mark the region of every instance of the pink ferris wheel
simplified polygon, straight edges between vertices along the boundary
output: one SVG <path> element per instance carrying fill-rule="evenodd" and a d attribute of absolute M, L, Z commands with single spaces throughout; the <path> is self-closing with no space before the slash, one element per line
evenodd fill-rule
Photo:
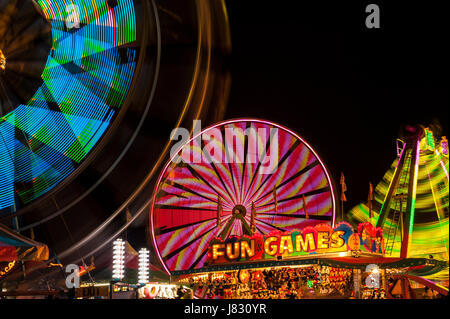
<path fill-rule="evenodd" d="M 209 243 L 213 238 L 248 235 L 255 233 L 266 234 L 275 231 L 284 232 L 324 223 L 334 226 L 336 205 L 334 191 L 330 176 L 324 164 L 309 144 L 297 134 L 282 126 L 268 121 L 253 119 L 238 119 L 221 122 L 203 130 L 181 146 L 166 165 L 160 175 L 156 185 L 150 213 L 150 228 L 157 255 L 165 270 L 170 273 L 201 268 L 205 265 Z"/>

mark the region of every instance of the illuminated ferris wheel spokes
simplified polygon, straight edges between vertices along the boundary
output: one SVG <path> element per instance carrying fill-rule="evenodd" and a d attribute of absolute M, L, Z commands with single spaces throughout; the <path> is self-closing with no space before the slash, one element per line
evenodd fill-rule
<path fill-rule="evenodd" d="M 221 162 L 212 160 L 217 154 L 202 153 L 202 162 L 182 161 L 177 163 L 171 162 L 167 164 L 158 181 L 151 213 L 151 224 L 158 253 L 167 271 L 197 268 L 204 266 L 209 241 L 217 237 L 225 239 L 231 236 L 251 235 L 255 232 L 265 234 L 275 231 L 285 231 L 325 222 L 334 223 L 334 196 L 329 176 L 320 160 L 311 148 L 295 134 L 280 126 L 259 120 L 236 120 L 219 124 L 202 132 L 207 136 L 214 127 L 221 133 L 215 133 L 216 139 L 207 139 L 211 143 L 216 143 L 228 160 Z M 208 143 L 198 142 L 195 137 L 178 152 L 183 154 L 184 159 L 200 158 L 198 153 L 208 148 Z M 252 140 L 251 135 L 243 133 L 250 127 L 266 131 L 264 139 Z M 265 174 L 260 173 L 269 155 L 274 156 L 273 151 L 277 152 L 276 161 L 272 161 L 273 168 Z M 248 160 L 253 156 L 250 144 L 257 144 L 262 147 L 264 156 L 256 156 L 257 160 Z M 226 128 L 235 128 L 239 133 L 230 141 Z M 277 128 L 277 140 L 274 144 L 272 131 Z M 233 145 L 232 154 L 228 145 Z M 239 159 L 231 162 L 230 158 Z"/>

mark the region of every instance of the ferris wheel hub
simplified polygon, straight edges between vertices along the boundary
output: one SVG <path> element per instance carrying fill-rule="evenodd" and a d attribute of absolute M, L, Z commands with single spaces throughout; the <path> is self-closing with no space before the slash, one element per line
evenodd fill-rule
<path fill-rule="evenodd" d="M 245 217 L 247 211 L 244 205 L 239 204 L 235 206 L 234 207 L 232 211 L 232 212 L 234 216 L 240 216 Z"/>

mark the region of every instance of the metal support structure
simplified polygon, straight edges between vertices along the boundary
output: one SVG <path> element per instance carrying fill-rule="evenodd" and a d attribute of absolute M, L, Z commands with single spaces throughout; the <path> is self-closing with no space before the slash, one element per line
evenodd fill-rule
<path fill-rule="evenodd" d="M 408 177 L 406 200 L 406 209 L 403 214 L 403 201 L 401 198 L 401 209 L 399 217 L 399 224 L 401 231 L 401 245 L 400 258 L 407 258 L 409 253 L 409 248 L 411 240 L 414 221 L 414 216 L 416 196 L 417 180 L 421 137 L 421 132 L 419 132 L 414 135 L 409 137 L 403 146 L 393 177 L 376 222 L 376 227 L 383 227 L 385 221 L 388 216 L 391 209 L 391 204 L 392 200 L 397 200 L 396 196 L 399 189 L 400 189 L 404 186 L 399 184 L 405 168 L 407 169 L 405 177 Z"/>
<path fill-rule="evenodd" d="M 400 211 L 399 224 L 400 222 L 400 241 L 403 242 L 404 236 L 404 229 L 405 231 L 404 223 L 404 219 L 403 215 L 404 215 L 403 211 Z"/>
<path fill-rule="evenodd" d="M 221 197 L 219 196 L 218 195 L 217 210 L 217 217 L 216 221 L 217 227 L 220 227 L 221 223 L 222 207 Z"/>
<path fill-rule="evenodd" d="M 112 299 L 113 291 L 113 286 L 114 282 L 112 281 L 110 281 L 109 286 L 109 299 Z"/>
<path fill-rule="evenodd" d="M 18 216 L 15 216 L 12 220 L 13 229 L 18 233 L 20 233 L 20 226 Z M 22 280 L 25 280 L 26 278 L 26 269 L 24 261 L 20 261 L 20 265 L 22 274 Z M 16 205 L 14 202 L 14 210 L 16 209 Z"/>
<path fill-rule="evenodd" d="M 381 209 L 376 222 L 376 227 L 382 227 L 388 214 L 390 210 L 390 205 L 393 198 L 396 190 L 398 186 L 403 167 L 407 156 L 408 143 L 405 143 L 394 173 L 394 175 L 390 185 Z"/>
<path fill-rule="evenodd" d="M 222 231 L 219 236 L 223 241 L 227 237 L 230 230 L 232 226 L 236 219 L 240 220 L 244 234 L 251 236 L 253 233 L 251 228 L 248 224 L 244 218 L 247 212 L 245 207 L 241 205 L 237 205 L 233 208 L 232 212 L 232 216 L 227 223 L 225 227 Z"/>
<path fill-rule="evenodd" d="M 442 206 L 440 202 L 436 197 L 437 197 L 438 190 L 436 188 L 432 183 L 430 175 L 430 172 L 427 166 L 427 172 L 429 183 L 432 193 L 436 210 L 437 217 L 439 222 L 441 234 L 443 234 L 442 231 L 443 227 L 445 227 L 442 222 L 443 219 L 445 219 L 445 214 L 443 211 Z M 449 250 L 448 241 L 445 247 L 446 249 L 446 258 L 448 261 L 449 255 Z"/>
<path fill-rule="evenodd" d="M 354 289 L 355 299 L 360 299 L 361 297 L 360 287 L 361 285 L 361 270 L 359 269 L 353 269 L 353 273 Z"/>
<path fill-rule="evenodd" d="M 400 280 L 401 282 L 401 287 L 402 295 L 404 299 L 410 299 L 409 288 L 408 280 L 404 277 L 403 276 Z"/>
<path fill-rule="evenodd" d="M 402 238 L 402 242 L 400 256 L 402 258 L 408 258 L 409 245 L 411 241 L 414 219 L 414 215 L 416 195 L 417 180 L 419 160 L 420 144 L 420 139 L 415 141 L 412 146 L 411 161 L 411 168 L 409 172 L 408 190 L 406 212 L 402 217 L 403 224 Z"/>
<path fill-rule="evenodd" d="M 254 203 L 255 202 L 252 202 L 251 211 L 251 222 L 250 226 L 252 234 L 254 234 L 256 231 L 255 219 L 256 213 L 256 209 Z"/>

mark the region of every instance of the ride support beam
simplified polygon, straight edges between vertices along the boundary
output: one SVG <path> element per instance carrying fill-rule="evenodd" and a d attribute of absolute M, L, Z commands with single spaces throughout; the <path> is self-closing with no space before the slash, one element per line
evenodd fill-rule
<path fill-rule="evenodd" d="M 413 146 L 410 142 L 406 142 L 403 147 L 403 149 L 396 167 L 393 178 L 390 185 L 384 201 L 383 202 L 382 207 L 378 216 L 376 224 L 376 227 L 382 227 L 388 214 L 389 214 L 391 202 L 395 194 L 396 188 L 397 190 L 398 185 L 405 161 L 407 157 L 408 151 Z"/>
<path fill-rule="evenodd" d="M 411 299 L 411 297 L 409 289 L 409 283 L 407 278 L 405 277 L 403 277 L 399 280 L 401 280 L 401 285 L 402 295 L 404 298 L 405 299 Z"/>
<path fill-rule="evenodd" d="M 410 275 L 409 274 L 405 276 L 410 280 L 414 281 L 427 287 L 445 296 L 448 296 L 448 288 L 445 287 L 437 284 L 436 283 L 422 277 Z"/>
<path fill-rule="evenodd" d="M 409 247 L 412 238 L 412 234 L 414 221 L 415 205 L 416 195 L 417 181 L 419 160 L 420 144 L 420 138 L 416 139 L 412 145 L 411 162 L 411 166 L 409 172 L 408 190 L 406 211 L 403 217 L 403 234 L 400 255 L 401 258 L 408 258 Z"/>
<path fill-rule="evenodd" d="M 219 236 L 223 241 L 227 237 L 228 233 L 229 232 L 232 225 L 236 218 L 235 216 L 232 216 L 228 222 L 227 223 L 225 227 L 220 234 Z"/>

